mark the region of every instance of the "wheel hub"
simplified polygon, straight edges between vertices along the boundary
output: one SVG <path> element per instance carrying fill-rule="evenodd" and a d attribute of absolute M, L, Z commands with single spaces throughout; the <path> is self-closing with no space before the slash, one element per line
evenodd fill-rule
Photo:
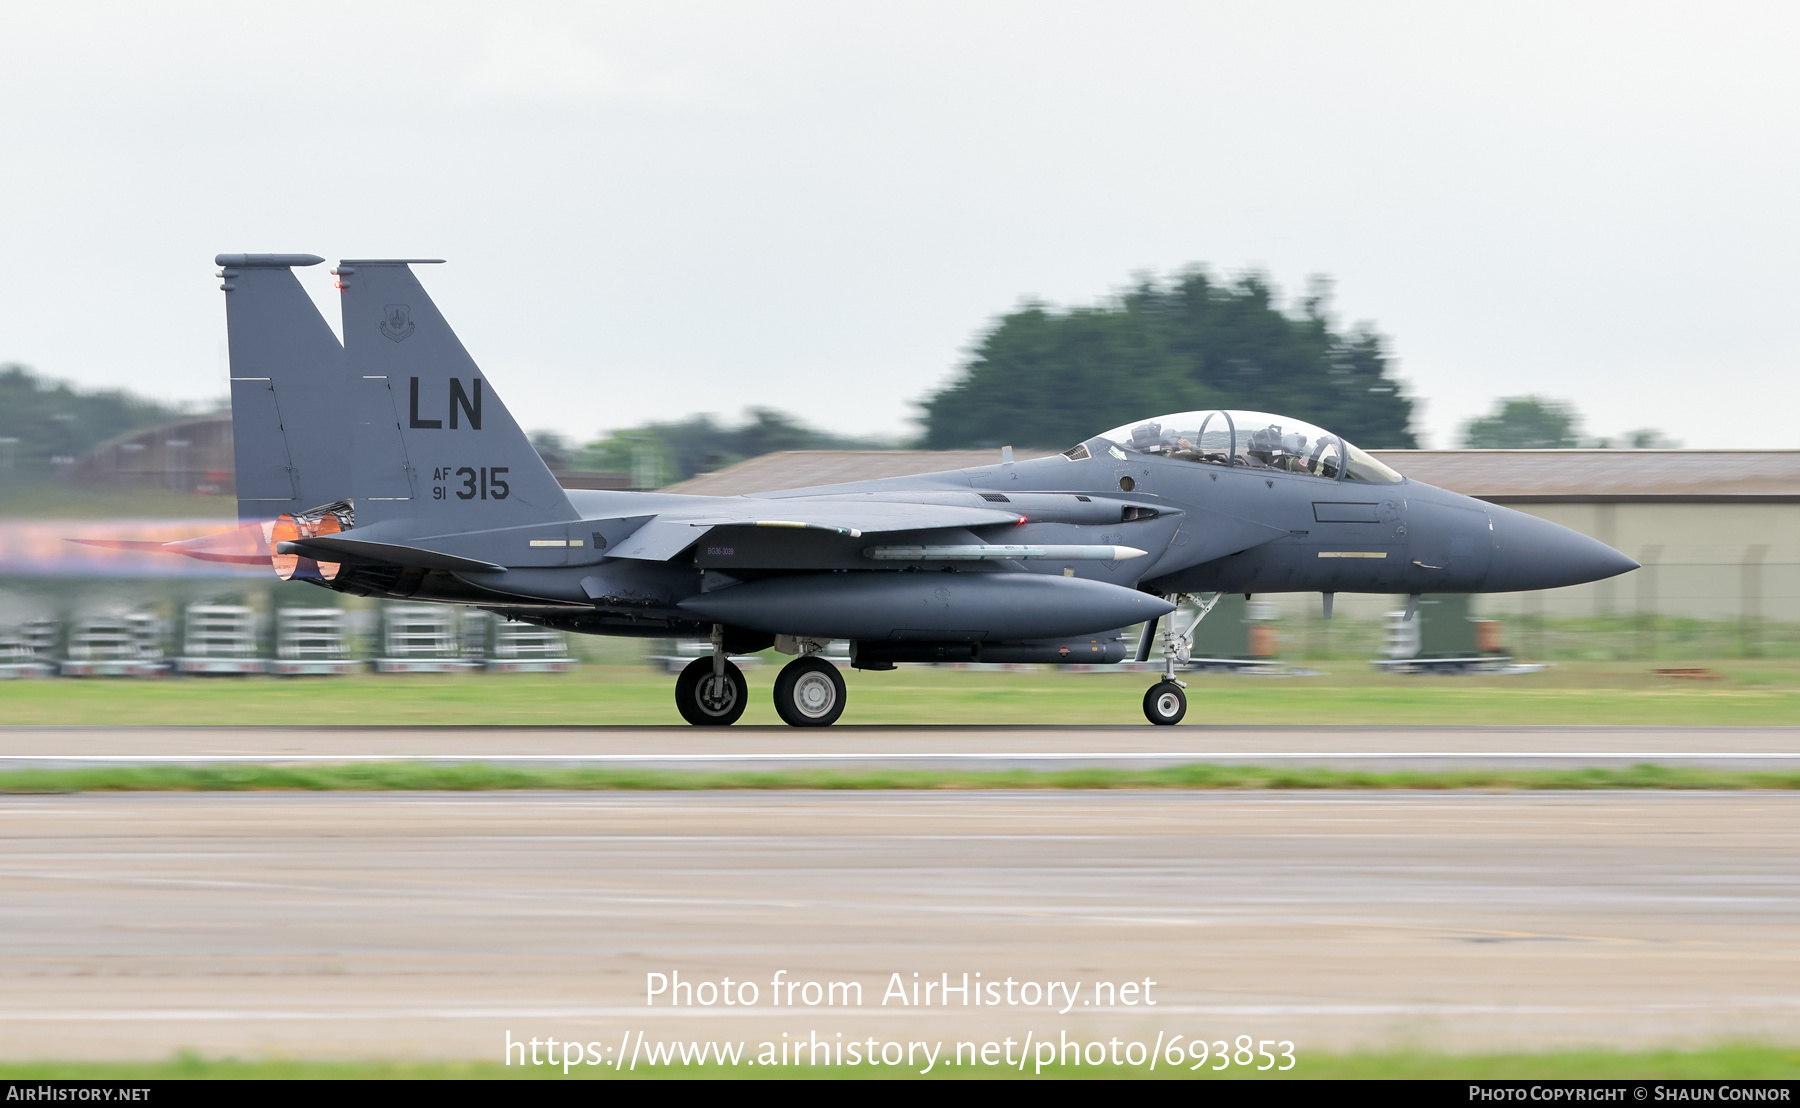
<path fill-rule="evenodd" d="M 702 710 L 711 715 L 721 715 L 730 710 L 736 703 L 736 687 L 724 674 L 705 678 L 697 687 L 697 699 Z"/>
<path fill-rule="evenodd" d="M 1174 694 L 1165 692 L 1157 698 L 1156 704 L 1158 711 L 1165 716 L 1172 716 L 1178 711 L 1180 706 L 1178 698 Z"/>
<path fill-rule="evenodd" d="M 828 678 L 818 673 L 807 673 L 796 682 L 793 695 L 796 708 L 809 717 L 817 717 L 825 714 L 833 707 L 836 698 L 835 689 Z"/>

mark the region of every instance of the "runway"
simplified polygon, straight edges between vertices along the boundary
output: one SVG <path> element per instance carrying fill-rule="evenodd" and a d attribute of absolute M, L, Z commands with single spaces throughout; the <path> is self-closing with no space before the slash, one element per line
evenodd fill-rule
<path fill-rule="evenodd" d="M 0 769 L 50 765 L 219 762 L 425 760 L 611 765 L 703 769 L 798 767 L 1015 768 L 1140 767 L 1208 761 L 1388 769 L 1613 766 L 1652 762 L 1734 769 L 1789 768 L 1800 764 L 1800 728 L 1402 727 L 1214 728 L 1194 725 L 1160 728 L 1148 724 L 1124 727 L 836 727 L 814 731 L 783 727 L 395 728 L 216 728 L 0 727 Z"/>
<path fill-rule="evenodd" d="M 0 797 L 0 1040 L 8 1057 L 162 1057 L 186 1047 L 208 1055 L 500 1059 L 505 1035 L 613 1042 L 638 1030 L 648 1037 L 986 1039 L 1056 1036 L 1292 1039 L 1299 1053 L 1363 1045 L 1485 1050 L 1800 1039 L 1800 795 L 1788 793 L 969 793 L 108 794 Z M 989 980 L 1109 982 L 1152 981 L 1154 1005 L 915 1007 L 879 1003 L 887 982 L 967 973 Z M 645 1006 L 646 974 L 680 972 L 685 980 L 761 982 L 761 1003 L 733 1008 Z M 777 970 L 788 979 L 862 983 L 862 1006 L 771 1006 Z"/>

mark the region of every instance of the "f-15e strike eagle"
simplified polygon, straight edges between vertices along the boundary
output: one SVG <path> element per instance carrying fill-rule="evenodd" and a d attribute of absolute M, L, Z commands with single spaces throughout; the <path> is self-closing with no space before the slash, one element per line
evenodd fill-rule
<path fill-rule="evenodd" d="M 169 545 L 188 556 L 272 565 L 280 576 L 355 595 L 468 605 L 569 633 L 710 638 L 713 648 L 677 678 L 677 709 L 693 725 L 731 725 L 745 709 L 749 688 L 728 655 L 770 648 L 798 656 L 780 671 L 773 694 L 779 716 L 793 726 L 828 726 L 841 716 L 847 695 L 837 668 L 815 655 L 834 640 L 848 640 L 853 667 L 886 671 L 901 662 L 1115 663 L 1126 657 L 1122 628 L 1143 624 L 1138 661 L 1159 642 L 1166 670 L 1142 702 L 1153 724 L 1177 724 L 1187 709 L 1176 666 L 1186 659 L 1197 620 L 1175 620 L 1181 601 L 1226 593 L 1323 592 L 1328 615 L 1335 592 L 1411 593 L 1537 590 L 1592 581 L 1637 568 L 1633 560 L 1571 529 L 1407 479 L 1340 437 L 1296 419 L 1224 409 L 1164 415 L 1111 429 L 1051 457 L 947 472 L 731 497 L 562 489 L 418 281 L 411 260 L 343 260 L 336 268 L 343 320 L 341 345 L 289 268 L 322 263 L 316 255 L 224 254 L 217 257 L 226 294 L 240 530 Z"/>

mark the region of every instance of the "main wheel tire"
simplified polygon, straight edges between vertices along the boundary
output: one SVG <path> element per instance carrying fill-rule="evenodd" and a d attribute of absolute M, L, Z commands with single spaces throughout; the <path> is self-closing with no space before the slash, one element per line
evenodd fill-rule
<path fill-rule="evenodd" d="M 836 666 L 817 657 L 804 657 L 791 662 L 780 672 L 775 683 L 774 700 L 776 710 L 783 722 L 796 727 L 820 727 L 832 725 L 841 715 L 846 703 L 845 684 Z"/>
<path fill-rule="evenodd" d="M 1179 723 L 1185 715 L 1187 704 L 1185 693 L 1179 685 L 1169 681 L 1162 681 L 1151 687 L 1145 695 L 1143 702 L 1144 713 L 1151 723 L 1159 725 L 1173 725 Z"/>
<path fill-rule="evenodd" d="M 744 712 L 748 698 L 747 683 L 738 667 L 729 661 L 725 662 L 722 675 L 715 677 L 713 672 L 714 660 L 710 657 L 702 657 L 691 663 L 679 676 L 674 690 L 678 709 L 688 723 L 699 726 L 725 726 L 736 722 Z"/>

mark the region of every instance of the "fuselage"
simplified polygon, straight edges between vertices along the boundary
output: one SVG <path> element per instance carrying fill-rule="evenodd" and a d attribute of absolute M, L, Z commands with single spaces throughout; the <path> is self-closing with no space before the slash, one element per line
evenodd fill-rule
<path fill-rule="evenodd" d="M 904 574 L 956 574 L 957 596 L 980 602 L 997 629 L 1008 606 L 1020 613 L 1016 633 L 977 631 L 992 640 L 1034 639 L 1043 625 L 1037 607 L 1088 604 L 1092 612 L 1069 625 L 1126 625 L 1143 614 L 1124 592 L 1157 597 L 1207 592 L 1434 593 L 1548 589 L 1603 578 L 1637 567 L 1630 558 L 1568 528 L 1368 466 L 1294 472 L 1245 458 L 1217 465 L 1127 448 L 1099 436 L 1061 455 L 943 472 L 727 497 L 641 492 L 567 490 L 580 519 L 569 533 L 594 531 L 594 545 L 537 552 L 534 563 L 487 571 L 348 567 L 333 587 L 372 594 L 477 604 L 574 631 L 604 634 L 700 634 L 716 624 L 742 628 L 753 637 L 781 634 L 858 639 L 891 638 L 905 629 L 908 589 L 923 590 L 925 581 Z M 747 524 L 695 524 L 693 545 L 659 561 L 609 556 L 602 531 L 624 537 L 641 519 L 738 519 L 784 515 L 781 505 L 840 506 L 862 503 L 995 509 L 1007 522 L 862 536 L 825 530 L 770 530 Z M 1146 552 L 1114 561 L 1039 558 L 952 562 L 923 558 L 909 566 L 871 560 L 873 549 L 901 543 L 930 548 L 1112 545 Z M 1118 591 L 1076 586 L 1023 602 L 1019 575 L 1076 578 Z M 945 592 L 952 578 L 946 575 L 928 592 Z"/>
<path fill-rule="evenodd" d="M 1609 577 L 1638 567 L 1636 562 L 1602 543 L 1549 521 L 1410 479 L 1381 484 L 1241 467 L 1206 466 L 1127 451 L 1122 459 L 1109 454 L 1106 439 L 1086 442 L 1086 459 L 1062 455 L 939 473 L 757 494 L 752 499 L 847 496 L 900 497 L 927 491 L 972 493 L 970 503 L 997 503 L 981 496 L 1005 495 L 1026 521 L 991 541 L 1053 543 L 1117 543 L 1150 551 L 1150 557 L 1120 563 L 1020 564 L 1025 571 L 1088 577 L 1156 592 L 1349 592 L 1390 593 L 1522 591 L 1553 588 Z M 1100 517 L 1084 508 L 1096 501 L 1147 508 Z"/>

